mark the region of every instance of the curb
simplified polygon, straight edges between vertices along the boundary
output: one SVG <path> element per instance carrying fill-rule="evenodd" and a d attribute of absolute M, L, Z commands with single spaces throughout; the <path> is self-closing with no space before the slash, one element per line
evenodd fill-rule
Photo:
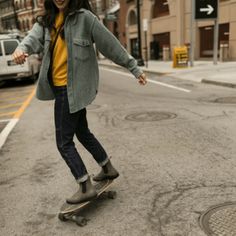
<path fill-rule="evenodd" d="M 220 86 L 231 88 L 236 88 L 236 84 L 225 82 L 215 81 L 206 79 L 202 79 L 201 83 L 210 84 Z"/>

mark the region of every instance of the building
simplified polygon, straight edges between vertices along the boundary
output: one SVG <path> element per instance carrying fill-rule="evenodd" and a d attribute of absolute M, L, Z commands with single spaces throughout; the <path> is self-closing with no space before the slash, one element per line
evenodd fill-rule
<path fill-rule="evenodd" d="M 18 28 L 17 27 L 17 18 L 16 13 L 14 10 L 14 5 L 12 1 L 10 0 L 0 0 L 0 32 L 5 32 L 3 31 L 10 30 Z"/>
<path fill-rule="evenodd" d="M 99 17 L 101 21 L 117 38 L 119 37 L 118 22 L 118 13 L 120 8 L 120 4 L 118 0 L 92 0 L 91 2 L 94 10 L 95 12 Z"/>
<path fill-rule="evenodd" d="M 141 22 L 141 28 L 143 25 L 143 20 L 146 19 L 148 24 L 147 35 L 148 57 L 155 60 L 162 59 L 163 47 L 169 47 L 171 56 L 171 52 L 175 46 L 181 46 L 190 44 L 191 1 L 187 0 L 140 0 Z M 136 0 L 120 0 L 119 23 L 119 39 L 132 55 L 136 56 L 137 46 L 137 40 L 138 36 L 137 29 L 137 19 Z M 219 0 L 219 48 L 221 41 L 229 47 L 229 54 L 228 56 L 230 60 L 236 60 L 236 0 Z M 205 20 L 203 21 L 195 21 L 194 27 L 195 37 L 195 59 L 208 58 L 213 56 L 213 38 L 214 20 Z M 144 33 L 142 29 L 142 54 L 145 55 L 145 42 Z"/>
<path fill-rule="evenodd" d="M 21 31 L 22 32 L 26 32 L 31 29 L 32 26 L 35 21 L 36 17 L 42 10 L 43 4 L 43 0 L 0 0 L 0 20 L 2 28 L 0 28 L 1 31 L 5 31 L 17 29 Z"/>
<path fill-rule="evenodd" d="M 43 0 L 14 0 L 14 5 L 18 20 L 18 26 L 19 28 L 22 32 L 26 32 L 30 30 L 35 21 L 37 16 L 40 12 L 42 10 L 43 4 Z"/>
<path fill-rule="evenodd" d="M 120 7 L 120 4 L 118 0 L 91 0 L 92 7 L 94 11 L 97 15 L 102 23 L 118 38 L 119 38 L 118 19 L 118 15 Z M 99 58 L 103 58 L 103 57 L 98 51 L 97 53 Z"/>

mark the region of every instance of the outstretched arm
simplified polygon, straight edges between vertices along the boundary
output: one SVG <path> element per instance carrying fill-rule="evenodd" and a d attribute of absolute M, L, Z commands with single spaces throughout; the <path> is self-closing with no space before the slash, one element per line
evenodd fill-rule
<path fill-rule="evenodd" d="M 18 64 L 23 64 L 28 56 L 29 55 L 35 53 L 39 53 L 43 51 L 44 37 L 44 32 L 43 25 L 42 27 L 39 23 L 35 23 L 32 29 L 29 33 L 23 40 L 16 49 L 12 56 L 13 56 L 14 61 Z"/>
<path fill-rule="evenodd" d="M 128 69 L 135 77 L 139 79 L 139 83 L 143 85 L 146 84 L 146 77 L 144 73 L 142 71 L 137 65 L 137 61 L 131 56 L 112 33 L 95 17 L 94 20 L 92 28 L 92 36 L 98 50 L 106 57 L 111 60 L 115 63 Z"/>

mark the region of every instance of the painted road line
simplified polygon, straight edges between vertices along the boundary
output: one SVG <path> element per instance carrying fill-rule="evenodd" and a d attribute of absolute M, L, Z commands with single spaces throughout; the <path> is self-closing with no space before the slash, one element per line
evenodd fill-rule
<path fill-rule="evenodd" d="M 179 87 L 171 85 L 164 83 L 149 79 L 146 80 L 149 82 L 163 86 L 174 89 L 185 92 L 189 93 L 192 91 L 190 90 L 189 90 Z"/>
<path fill-rule="evenodd" d="M 1 149 L 5 142 L 8 136 L 19 120 L 20 119 L 11 119 L 11 120 L 6 126 L 0 134 L 0 149 Z"/>
<path fill-rule="evenodd" d="M 189 93 L 192 91 L 190 90 L 189 90 L 176 86 L 171 85 L 164 83 L 149 79 L 146 80 L 150 83 L 151 83 L 160 85 L 166 87 L 177 90 L 184 92 Z M 122 72 L 116 70 L 108 69 L 103 67 L 102 70 L 104 70 L 119 74 L 124 75 L 128 77 L 129 77 L 133 78 L 134 76 L 128 73 Z"/>
<path fill-rule="evenodd" d="M 13 111 L 15 112 L 4 113 L 0 113 L 0 117 L 12 115 L 13 115 L 18 111 Z"/>
<path fill-rule="evenodd" d="M 11 121 L 11 119 L 2 119 L 4 120 L 0 120 L 0 123 L 5 123 Z"/>
<path fill-rule="evenodd" d="M 33 97 L 34 97 L 36 89 L 35 90 L 35 87 L 29 96 L 26 100 L 22 105 L 19 110 L 15 113 L 14 118 L 19 118 L 22 114 L 26 108 L 29 104 Z"/>
<path fill-rule="evenodd" d="M 14 117 L 6 126 L 0 134 L 0 150 L 6 141 L 7 139 L 7 138 L 19 120 L 20 117 L 29 104 L 33 97 L 34 97 L 36 89 L 34 88 L 33 90 L 26 100 L 22 105 L 18 111 L 16 112 L 14 112 Z"/>
<path fill-rule="evenodd" d="M 0 110 L 3 109 L 11 107 L 19 106 L 23 103 L 14 103 L 16 104 L 11 104 L 3 106 L 0 106 Z"/>
<path fill-rule="evenodd" d="M 12 95 L 8 96 L 4 96 L 3 98 L 0 97 L 2 101 L 10 101 L 18 99 L 23 99 L 27 98 L 27 95 L 16 96 L 12 97 L 14 96 Z"/>

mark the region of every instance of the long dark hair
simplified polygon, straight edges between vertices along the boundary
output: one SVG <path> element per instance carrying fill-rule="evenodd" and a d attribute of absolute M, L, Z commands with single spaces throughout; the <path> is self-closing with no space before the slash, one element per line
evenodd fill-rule
<path fill-rule="evenodd" d="M 36 19 L 36 21 L 44 27 L 49 29 L 49 31 L 54 30 L 55 30 L 54 25 L 56 17 L 59 11 L 57 7 L 55 5 L 53 1 L 54 0 L 45 0 L 44 3 L 44 13 L 43 15 L 39 15 Z M 95 14 L 89 2 L 89 0 L 70 0 L 66 9 L 64 13 L 64 20 L 68 14 L 75 12 L 75 11 L 80 9 L 83 8 L 88 10 Z M 63 33 L 64 33 L 63 31 L 62 35 L 63 37 Z"/>

